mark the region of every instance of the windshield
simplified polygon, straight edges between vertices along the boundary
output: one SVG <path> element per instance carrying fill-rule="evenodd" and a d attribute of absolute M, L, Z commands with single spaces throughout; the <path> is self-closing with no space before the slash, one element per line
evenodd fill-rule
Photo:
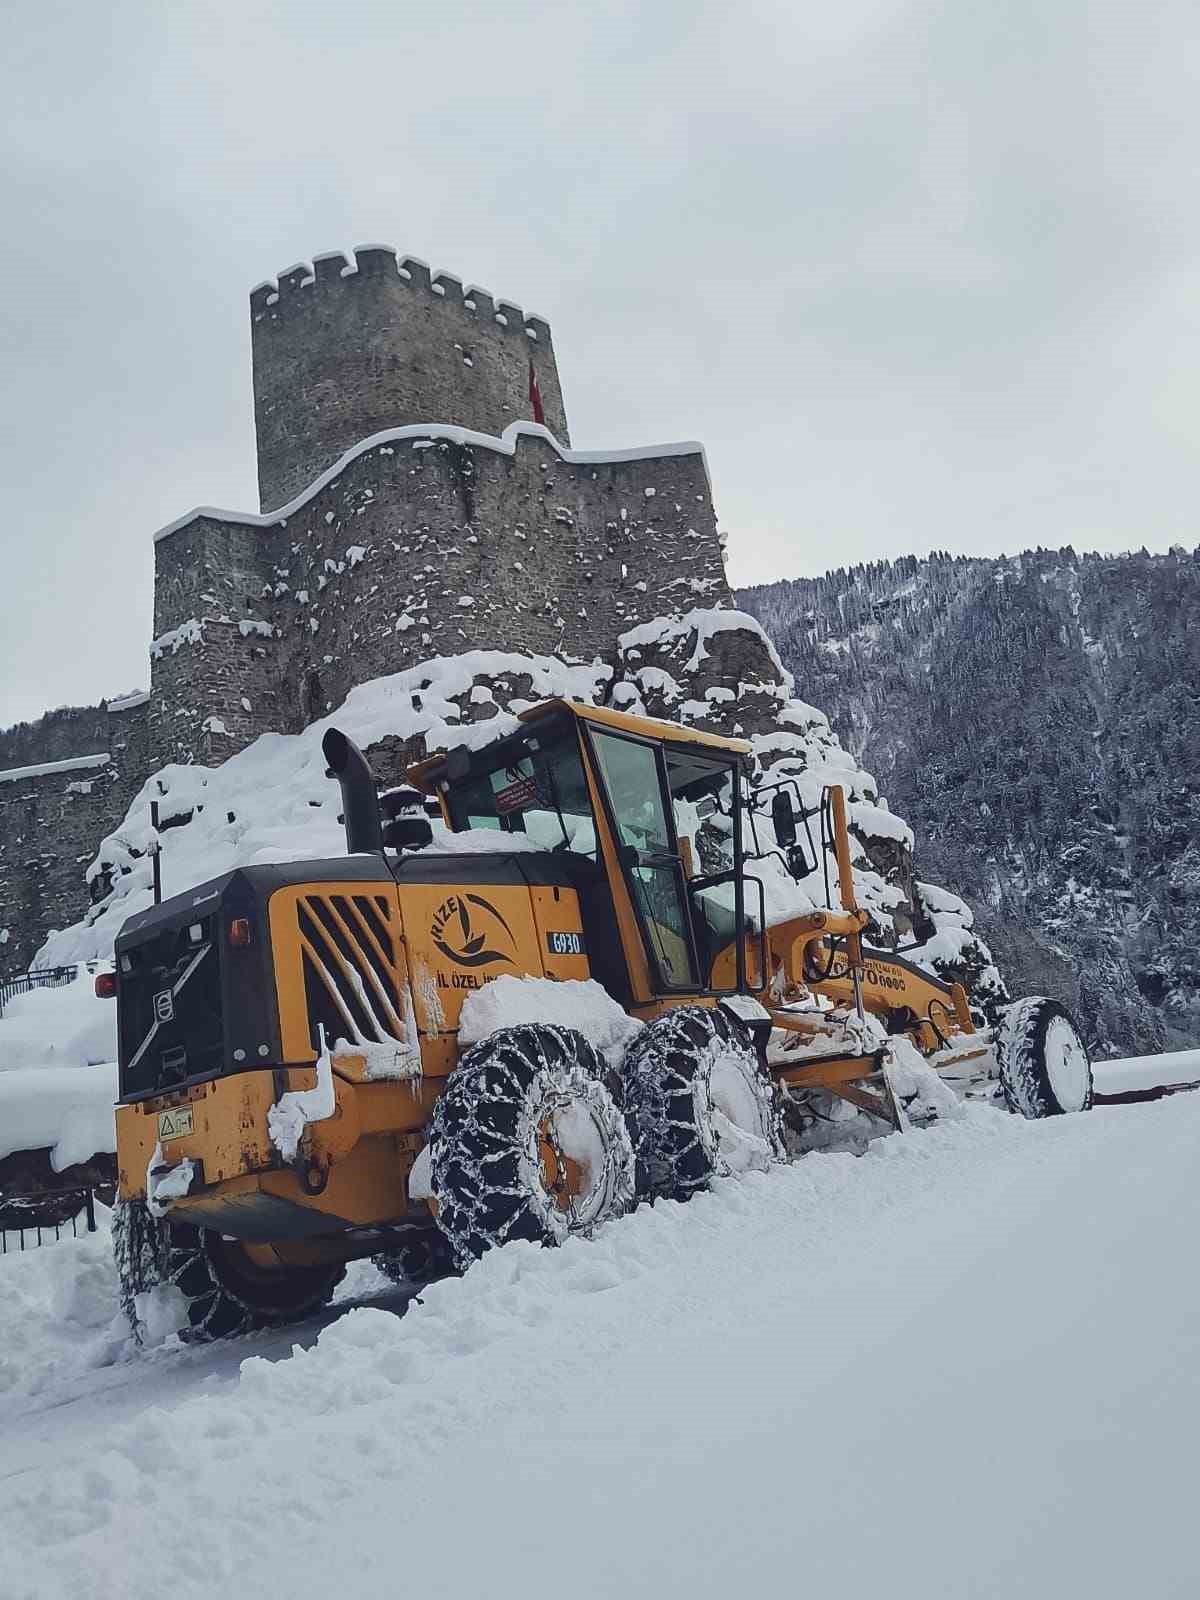
<path fill-rule="evenodd" d="M 493 829 L 503 832 L 522 833 L 547 850 L 567 850 L 595 858 L 597 845 L 593 817 L 574 727 L 570 726 L 549 735 L 532 733 L 499 747 L 495 766 L 455 784 L 447 798 L 455 829 Z"/>

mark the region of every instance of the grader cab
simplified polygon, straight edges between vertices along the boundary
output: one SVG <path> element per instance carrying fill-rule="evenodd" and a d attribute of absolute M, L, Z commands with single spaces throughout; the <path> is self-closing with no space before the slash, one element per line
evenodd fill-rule
<path fill-rule="evenodd" d="M 336 729 L 325 734 L 325 755 L 342 788 L 347 856 L 236 870 L 129 919 L 115 945 L 120 1049 L 118 1264 L 136 1330 L 142 1293 L 164 1282 L 181 1292 L 196 1334 L 219 1334 L 303 1314 L 328 1296 L 348 1260 L 372 1255 L 397 1280 L 418 1279 L 516 1237 L 552 1243 L 656 1195 L 685 1196 L 720 1171 L 782 1156 L 781 1115 L 818 1093 L 835 1096 L 894 1126 L 905 1118 L 889 1067 L 889 1039 L 903 1038 L 940 1065 L 991 1058 L 962 991 L 862 942 L 868 918 L 855 902 L 843 793 L 826 794 L 818 844 L 795 786 L 749 792 L 749 745 L 702 732 L 556 699 L 524 712 L 519 729 L 474 752 L 459 748 L 411 770 L 412 791 L 386 797 L 386 820 L 363 755 Z M 1006 1088 L 1028 1115 L 1083 1107 L 1091 1093 L 1085 1053 L 1071 1030 L 1049 1050 L 1014 1044 Z M 533 978 L 526 1009 L 488 1036 L 460 1048 L 463 1005 L 486 985 L 500 978 Z M 795 879 L 834 866 L 840 905 L 772 915 L 760 862 L 773 853 Z M 537 995 L 575 981 L 579 1027 L 538 1018 Z M 589 1043 L 596 986 L 625 1034 L 623 1052 Z M 420 801 L 436 802 L 452 836 L 434 850 Z M 1039 1002 L 1028 1038 L 1064 1021 Z"/>

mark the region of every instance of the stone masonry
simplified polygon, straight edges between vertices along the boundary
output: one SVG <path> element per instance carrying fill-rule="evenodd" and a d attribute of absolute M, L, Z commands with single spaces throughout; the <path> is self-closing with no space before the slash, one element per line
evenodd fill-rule
<path fill-rule="evenodd" d="M 222 760 L 269 728 L 293 733 L 341 702 L 354 684 L 414 665 L 422 659 L 481 647 L 610 658 L 621 631 L 663 613 L 730 599 L 700 450 L 623 460 L 589 459 L 561 450 L 541 428 L 514 432 L 509 453 L 495 440 L 462 442 L 427 429 L 403 433 L 352 456 L 332 479 L 282 519 L 262 528 L 203 514 L 159 540 L 150 720 L 152 743 L 162 759 Z"/>
<path fill-rule="evenodd" d="M 547 321 L 443 272 L 432 274 L 426 263 L 382 246 L 363 246 L 348 258 L 338 251 L 298 265 L 255 288 L 250 296 L 255 408 L 261 509 L 270 511 L 297 496 L 342 455 L 375 433 L 409 423 L 449 423 L 498 436 L 509 423 L 532 416 L 531 378 L 538 388 L 546 425 L 564 444 L 569 442 L 557 369 Z"/>
<path fill-rule="evenodd" d="M 49 930 L 74 920 L 86 902 L 83 873 L 95 854 L 97 840 L 117 824 L 152 768 L 148 742 L 147 695 L 141 692 L 91 708 L 68 708 L 0 733 L 0 923 L 0 974 L 25 971 Z"/>

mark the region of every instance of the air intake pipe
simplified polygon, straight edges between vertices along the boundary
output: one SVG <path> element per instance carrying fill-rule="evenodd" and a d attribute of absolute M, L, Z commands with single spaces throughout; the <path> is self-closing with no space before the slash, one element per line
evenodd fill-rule
<path fill-rule="evenodd" d="M 353 740 L 335 728 L 329 728 L 323 736 L 322 748 L 328 767 L 327 776 L 338 779 L 341 792 L 347 850 L 350 854 L 383 852 L 382 822 L 374 775 L 365 757 Z"/>

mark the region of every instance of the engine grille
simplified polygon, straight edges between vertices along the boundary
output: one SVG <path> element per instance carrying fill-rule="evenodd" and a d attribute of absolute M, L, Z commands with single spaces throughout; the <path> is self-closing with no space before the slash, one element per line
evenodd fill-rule
<path fill-rule="evenodd" d="M 331 1043 L 341 1039 L 352 1045 L 411 1045 L 410 1000 L 398 965 L 392 907 L 384 895 L 350 894 L 302 895 L 297 903 L 307 1014 L 314 1049 L 319 1049 L 319 1027 Z"/>

